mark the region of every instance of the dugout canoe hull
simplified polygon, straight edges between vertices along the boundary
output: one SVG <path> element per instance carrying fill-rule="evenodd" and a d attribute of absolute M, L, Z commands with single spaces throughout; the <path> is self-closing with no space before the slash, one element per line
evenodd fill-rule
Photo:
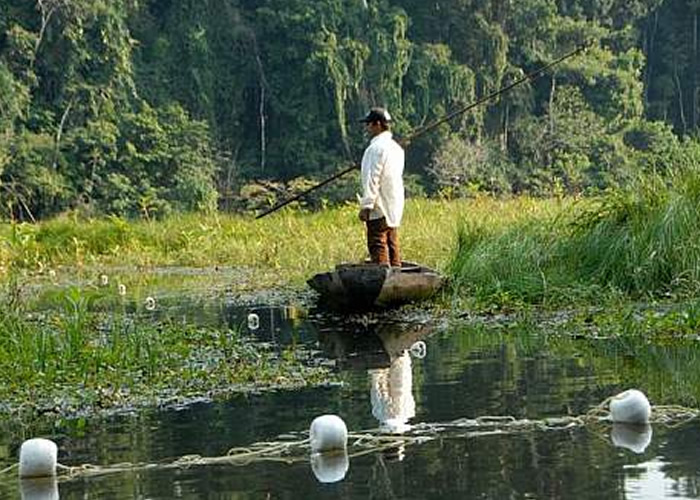
<path fill-rule="evenodd" d="M 408 303 L 425 300 L 433 296 L 444 283 L 444 278 L 432 269 L 414 263 L 404 262 L 400 268 L 368 263 L 360 264 L 340 264 L 332 271 L 317 274 L 307 281 L 308 285 L 319 294 L 319 305 L 334 309 L 363 310 L 389 308 Z"/>

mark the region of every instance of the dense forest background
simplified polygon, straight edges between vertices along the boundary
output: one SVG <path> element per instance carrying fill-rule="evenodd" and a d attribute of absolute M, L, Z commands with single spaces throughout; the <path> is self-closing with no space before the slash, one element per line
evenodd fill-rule
<path fill-rule="evenodd" d="M 387 105 L 395 118 L 395 133 L 403 136 L 506 85 L 586 42 L 591 47 L 534 81 L 524 84 L 424 135 L 408 146 L 408 190 L 412 195 L 470 196 L 476 193 L 551 195 L 591 193 L 623 185 L 640 172 L 668 170 L 682 157 L 700 158 L 698 141 L 700 74 L 698 30 L 699 0 L 0 0 L 0 217 L 31 221 L 73 209 L 89 214 L 160 216 L 175 210 L 245 209 L 270 202 L 358 160 L 365 142 L 358 120 L 370 105 Z M 319 195 L 329 200 L 352 199 L 354 178 L 336 184 Z"/>

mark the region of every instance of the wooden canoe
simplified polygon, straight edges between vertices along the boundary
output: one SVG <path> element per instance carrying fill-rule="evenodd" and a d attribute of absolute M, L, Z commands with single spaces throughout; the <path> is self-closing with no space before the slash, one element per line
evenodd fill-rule
<path fill-rule="evenodd" d="M 306 282 L 319 294 L 319 305 L 335 309 L 362 310 L 387 308 L 426 299 L 434 295 L 442 285 L 444 280 L 438 273 L 431 269 L 411 262 L 403 262 L 401 268 L 369 263 L 357 264 L 340 264 L 332 271 L 317 274 Z"/>

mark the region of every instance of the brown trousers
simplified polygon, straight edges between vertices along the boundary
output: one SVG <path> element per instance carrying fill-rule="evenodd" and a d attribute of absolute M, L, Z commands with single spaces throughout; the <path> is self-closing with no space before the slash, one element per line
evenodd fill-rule
<path fill-rule="evenodd" d="M 367 244 L 370 256 L 371 262 L 399 267 L 401 266 L 400 247 L 398 233 L 398 228 L 389 227 L 386 223 L 386 218 L 382 218 L 370 220 L 366 222 L 367 232 Z"/>

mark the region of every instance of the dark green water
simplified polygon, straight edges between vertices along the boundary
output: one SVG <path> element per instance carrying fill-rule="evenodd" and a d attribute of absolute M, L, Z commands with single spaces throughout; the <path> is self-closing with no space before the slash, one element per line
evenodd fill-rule
<path fill-rule="evenodd" d="M 185 455 L 222 456 L 232 447 L 272 440 L 281 433 L 305 431 L 314 417 L 329 412 L 342 416 L 351 432 L 383 426 L 449 422 L 458 418 L 503 415 L 532 419 L 582 414 L 611 395 L 634 386 L 648 394 L 653 404 L 693 404 L 697 399 L 700 349 L 695 342 L 662 346 L 637 342 L 575 340 L 538 330 L 439 324 L 438 317 L 425 324 L 413 321 L 385 324 L 375 319 L 350 321 L 313 315 L 306 318 L 295 309 L 229 306 L 224 302 L 190 302 L 184 299 L 159 309 L 188 321 L 241 324 L 252 311 L 260 316 L 260 328 L 248 333 L 279 344 L 302 343 L 318 350 L 319 357 L 334 359 L 343 385 L 294 391 L 241 395 L 216 403 L 204 401 L 181 407 L 57 423 L 40 432 L 59 444 L 59 462 L 67 465 L 166 462 Z M 256 462 L 245 465 L 210 465 L 176 469 L 154 467 L 96 477 L 72 479 L 49 485 L 38 494 L 11 475 L 0 478 L 0 498 L 65 499 L 259 499 L 335 498 L 354 499 L 484 499 L 629 499 L 700 498 L 700 422 L 692 421 L 674 428 L 657 425 L 644 434 L 606 426 L 480 435 L 446 432 L 430 442 L 350 458 L 346 474 L 336 482 L 322 482 L 307 459 L 292 463 Z M 16 463 L 19 446 L 27 436 L 22 428 L 5 425 L 0 440 L 0 466 Z M 425 357 L 415 357 L 405 350 L 418 340 L 426 342 Z"/>

